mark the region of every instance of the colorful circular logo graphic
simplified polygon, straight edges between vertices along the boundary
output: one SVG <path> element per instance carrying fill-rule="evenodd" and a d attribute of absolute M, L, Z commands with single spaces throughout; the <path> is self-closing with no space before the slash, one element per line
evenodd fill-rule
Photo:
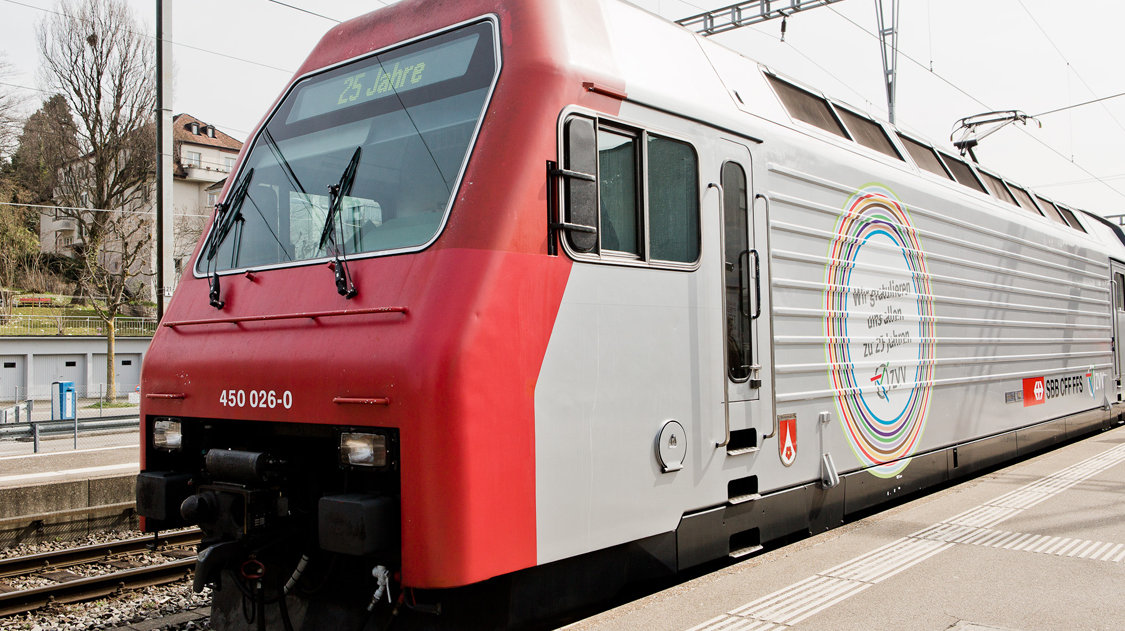
<path fill-rule="evenodd" d="M 925 257 L 906 210 L 890 191 L 878 186 L 867 186 L 850 198 L 836 227 L 826 270 L 825 325 L 829 371 L 844 431 L 859 461 L 879 477 L 890 477 L 905 469 L 924 429 L 932 388 L 935 351 L 933 301 Z"/>

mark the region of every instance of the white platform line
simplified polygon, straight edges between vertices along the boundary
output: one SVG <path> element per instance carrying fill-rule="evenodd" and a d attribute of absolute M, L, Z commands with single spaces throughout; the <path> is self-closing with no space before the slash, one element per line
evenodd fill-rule
<path fill-rule="evenodd" d="M 1114 546 L 1113 542 L 1106 542 L 1092 550 L 1087 557 L 1093 559 L 1101 560 L 1101 556 L 1106 552 L 1106 550 Z"/>
<path fill-rule="evenodd" d="M 970 534 L 955 541 L 955 543 L 968 544 L 981 544 L 983 540 L 995 534 L 995 531 L 988 529 L 979 529 Z"/>
<path fill-rule="evenodd" d="M 63 477 L 73 475 L 84 475 L 102 473 L 107 473 L 117 471 L 139 471 L 139 462 L 80 468 L 49 472 L 0 476 L 0 484 L 11 482 L 34 480 Z"/>
<path fill-rule="evenodd" d="M 1125 548 L 1125 544 L 1121 543 L 1116 543 L 1107 550 L 1101 555 L 1101 557 L 1097 560 L 1102 561 L 1107 561 L 1114 558 L 1117 554 L 1123 548 Z"/>
<path fill-rule="evenodd" d="M 1020 533 L 1007 531 L 996 531 L 997 537 L 993 538 L 983 544 L 990 547 L 1003 548 L 1008 546 L 1020 537 Z"/>
<path fill-rule="evenodd" d="M 132 444 L 109 447 L 93 448 L 52 452 L 44 452 L 22 455 L 0 456 L 0 461 L 32 459 L 36 459 L 53 456 L 71 456 L 79 454 L 91 453 L 127 449 L 139 452 L 139 444 Z"/>
<path fill-rule="evenodd" d="M 813 581 L 805 585 L 803 589 L 790 591 L 781 598 L 776 600 L 768 606 L 754 611 L 747 612 L 745 615 L 764 620 L 783 622 L 791 613 L 809 605 L 810 601 L 814 606 L 826 594 L 833 595 L 833 589 L 842 585 L 846 586 L 847 582 L 840 579 L 819 576 Z"/>
<path fill-rule="evenodd" d="M 1046 538 L 1033 548 L 1028 551 L 1038 553 L 1044 553 L 1046 550 L 1055 545 L 1062 539 L 1056 536 L 1047 536 Z"/>
<path fill-rule="evenodd" d="M 810 611 L 816 610 L 837 599 L 840 595 L 854 590 L 859 584 L 853 581 L 824 577 L 824 581 L 817 585 L 815 589 L 806 594 L 796 594 L 783 606 L 774 609 L 761 615 L 751 614 L 755 617 L 785 624 L 793 624 L 794 620 L 802 618 Z"/>
<path fill-rule="evenodd" d="M 793 619 L 788 622 L 789 625 L 794 625 L 854 595 L 859 593 L 872 586 L 871 584 L 863 583 L 857 583 L 852 590 L 842 594 L 835 598 L 822 604 L 818 607 L 805 612 L 802 616 Z"/>
<path fill-rule="evenodd" d="M 728 614 L 724 614 L 691 629 L 688 631 L 772 631 L 781 627 L 772 623 L 768 622 L 732 616 Z"/>
<path fill-rule="evenodd" d="M 1073 549 L 1077 546 L 1082 544 L 1082 540 L 1075 539 L 1071 540 L 1072 541 L 1055 552 L 1056 555 L 1061 556 L 1065 555 L 1070 556 Z"/>
<path fill-rule="evenodd" d="M 789 595 L 792 591 L 801 589 L 820 578 L 820 575 L 814 575 L 790 586 L 774 592 L 728 612 L 730 615 L 747 615 L 746 612 L 752 610 L 764 607 L 773 602 L 784 598 Z"/>
<path fill-rule="evenodd" d="M 1084 541 L 1083 544 L 1074 549 L 1069 556 L 1077 558 L 1083 558 L 1087 552 L 1093 548 L 1093 546 L 1098 543 L 1094 541 Z"/>
<path fill-rule="evenodd" d="M 1026 533 L 1023 534 L 1006 546 L 1004 546 L 1004 549 L 1013 550 L 1023 550 L 1028 544 L 1040 541 L 1040 535 Z"/>
<path fill-rule="evenodd" d="M 1043 550 L 1043 554 L 1048 554 L 1057 555 L 1062 550 L 1074 542 L 1073 538 L 1063 537 Z"/>
<path fill-rule="evenodd" d="M 975 545 L 1039 553 L 1085 557 L 1116 562 L 1125 561 L 1125 544 L 1061 538 L 1047 535 L 991 530 L 994 526 L 1120 463 L 1125 461 L 1125 443 L 987 502 L 767 595 L 688 630 L 693 631 L 760 631 L 785 629 L 958 544 Z M 743 626 L 741 621 L 778 625 L 771 627 Z"/>
<path fill-rule="evenodd" d="M 948 543 L 937 543 L 930 548 L 918 551 L 915 555 L 904 563 L 899 564 L 880 575 L 869 580 L 873 584 L 877 584 L 922 562 L 941 552 L 954 546 L 956 544 Z"/>

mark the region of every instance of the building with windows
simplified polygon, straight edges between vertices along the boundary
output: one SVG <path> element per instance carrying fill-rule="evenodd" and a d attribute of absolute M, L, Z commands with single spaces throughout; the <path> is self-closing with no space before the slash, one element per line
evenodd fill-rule
<path fill-rule="evenodd" d="M 177 280 L 185 267 L 213 209 L 225 179 L 233 169 L 243 143 L 189 114 L 178 114 L 173 119 L 173 147 L 176 160 L 173 169 L 174 239 L 173 262 Z"/>
<path fill-rule="evenodd" d="M 233 168 L 242 145 L 240 141 L 189 114 L 178 114 L 173 119 L 173 148 L 175 160 L 173 166 L 173 217 L 174 235 L 173 258 L 177 280 L 198 241 L 215 204 L 223 182 Z M 40 251 L 67 253 L 82 239 L 75 220 L 55 211 L 47 211 L 40 217 Z"/>

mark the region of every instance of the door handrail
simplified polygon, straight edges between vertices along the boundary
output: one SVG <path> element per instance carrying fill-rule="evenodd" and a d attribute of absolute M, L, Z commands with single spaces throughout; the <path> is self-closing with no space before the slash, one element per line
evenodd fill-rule
<path fill-rule="evenodd" d="M 774 360 L 774 345 L 771 340 L 769 345 L 770 359 L 771 397 L 776 395 L 776 363 Z M 767 239 L 770 217 L 771 198 L 766 194 L 762 193 L 757 193 L 754 197 L 755 200 L 761 198 L 765 203 L 765 222 L 767 226 Z M 770 434 L 762 436 L 762 440 L 772 438 L 777 435 L 779 428 L 779 423 L 776 412 L 776 401 L 774 401 L 774 409 L 770 411 L 773 419 L 772 430 Z M 772 317 L 771 318 L 770 329 L 772 338 L 773 328 Z M 772 293 L 770 294 L 772 310 Z M 768 245 L 766 252 L 769 253 Z M 760 289 L 760 278 L 758 284 Z"/>
<path fill-rule="evenodd" d="M 720 315 L 721 325 L 719 331 L 722 337 L 723 359 L 723 365 L 722 369 L 724 421 L 725 434 L 722 442 L 716 443 L 715 448 L 725 448 L 730 442 L 731 437 L 730 422 L 730 404 L 729 379 L 727 373 L 729 365 L 729 349 L 726 340 L 726 303 L 725 270 L 726 260 L 725 237 L 725 192 L 722 185 L 718 183 L 712 182 L 708 184 L 708 189 L 714 188 L 718 190 L 720 226 L 719 235 L 720 266 L 718 275 L 720 292 Z"/>

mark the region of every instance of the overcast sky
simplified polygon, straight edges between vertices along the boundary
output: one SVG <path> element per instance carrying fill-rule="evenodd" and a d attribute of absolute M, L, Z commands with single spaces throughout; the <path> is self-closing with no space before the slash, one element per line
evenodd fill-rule
<path fill-rule="evenodd" d="M 946 146 L 956 119 L 989 110 L 1018 109 L 1032 115 L 1125 91 L 1125 74 L 1120 69 L 1125 46 L 1120 30 L 1125 21 L 1125 3 L 1113 0 L 1090 0 L 1063 12 L 1058 0 L 902 0 L 897 115 L 899 126 Z M 175 75 L 173 111 L 190 113 L 244 140 L 331 22 L 266 0 L 165 0 L 172 7 Z M 1040 117 L 1041 125 L 1011 126 L 984 140 L 977 153 L 983 164 L 1043 194 L 1101 214 L 1125 213 L 1125 101 L 1124 97 Z M 790 17 L 785 42 L 779 42 L 779 20 L 721 35 L 714 39 L 791 77 L 885 120 L 886 106 L 876 28 L 876 13 L 873 0 L 846 0 Z M 0 0 L 0 23 L 5 25 L 0 51 L 16 72 L 1 82 L 39 89 L 36 26 L 57 3 L 52 0 Z M 388 4 L 392 0 L 285 0 L 289 3 L 342 21 Z M 637 0 L 633 3 L 672 19 L 729 4 L 731 0 Z M 155 1 L 129 0 L 146 32 L 154 32 Z M 21 88 L 31 112 L 45 95 Z"/>

